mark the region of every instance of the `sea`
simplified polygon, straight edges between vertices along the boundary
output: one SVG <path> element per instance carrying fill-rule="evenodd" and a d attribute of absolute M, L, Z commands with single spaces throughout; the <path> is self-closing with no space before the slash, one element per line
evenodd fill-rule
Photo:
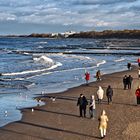
<path fill-rule="evenodd" d="M 70 88 L 78 86 L 85 83 L 85 75 L 84 75 L 86 71 L 90 72 L 91 77 L 90 82 L 96 81 L 95 76 L 97 70 L 100 70 L 102 74 L 107 74 L 125 70 L 127 69 L 127 63 L 137 64 L 137 58 L 139 57 L 140 49 L 140 40 L 136 39 L 85 39 L 77 38 L 73 39 L 69 38 L 60 39 L 42 38 L 30 38 L 14 37 L 10 38 L 6 37 L 0 37 L 0 127 L 12 122 L 20 120 L 22 117 L 21 109 L 31 107 L 38 105 L 43 105 L 43 102 L 37 102 L 34 98 L 39 94 L 50 93 L 54 93 L 64 91 Z"/>

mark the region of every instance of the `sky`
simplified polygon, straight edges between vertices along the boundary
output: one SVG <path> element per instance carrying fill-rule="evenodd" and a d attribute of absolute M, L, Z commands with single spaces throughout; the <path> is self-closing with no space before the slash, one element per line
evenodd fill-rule
<path fill-rule="evenodd" d="M 20 34 L 43 33 L 52 33 L 70 31 L 77 31 L 75 32 L 94 30 L 99 31 L 111 29 L 112 30 L 135 29 L 140 29 L 140 0 L 0 0 L 0 34 Z"/>

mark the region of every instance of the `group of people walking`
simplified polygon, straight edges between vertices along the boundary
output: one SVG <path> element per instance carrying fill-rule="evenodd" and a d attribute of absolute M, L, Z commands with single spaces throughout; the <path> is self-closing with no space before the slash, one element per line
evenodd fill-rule
<path fill-rule="evenodd" d="M 126 88 L 131 89 L 132 82 L 133 80 L 133 78 L 130 74 L 129 76 L 125 75 L 123 78 L 123 80 L 124 90 L 128 89 Z"/>
<path fill-rule="evenodd" d="M 89 105 L 90 118 L 96 117 L 95 116 L 95 108 L 96 110 L 95 101 L 95 96 L 93 95 L 90 96 L 89 104 L 88 101 L 84 95 L 82 94 L 80 94 L 80 98 L 79 96 L 77 103 L 77 106 L 79 106 L 80 117 L 86 117 L 86 113 L 87 105 Z M 108 104 L 112 103 L 113 90 L 109 84 L 106 90 L 106 95 Z M 97 96 L 98 104 L 101 104 L 104 96 L 104 91 L 102 87 L 100 85 L 97 91 Z"/>
<path fill-rule="evenodd" d="M 77 103 L 77 106 L 79 106 L 80 117 L 86 117 L 86 113 L 87 105 L 89 105 L 89 116 L 92 120 L 93 119 L 96 117 L 96 109 L 95 96 L 93 95 L 90 96 L 90 98 L 89 102 L 83 94 L 80 94 L 80 98 L 79 96 Z M 104 138 L 106 135 L 107 123 L 109 119 L 108 118 L 106 114 L 105 110 L 102 110 L 102 112 L 98 119 L 99 121 L 99 127 L 101 138 Z M 131 89 L 132 84 L 133 80 L 133 78 L 130 74 L 129 76 L 125 75 L 123 78 L 123 82 L 124 90 L 129 89 Z M 97 96 L 97 100 L 98 104 L 101 104 L 105 94 L 103 88 L 100 86 L 99 86 L 96 94 Z M 112 85 L 108 85 L 107 89 L 106 90 L 107 103 L 110 104 L 112 104 L 113 90 L 111 86 Z M 137 101 L 137 105 L 139 105 L 140 103 L 140 86 L 136 89 L 135 93 Z M 88 81 L 90 80 L 90 73 L 88 72 L 86 72 L 85 75 L 86 84 L 88 85 Z M 99 80 L 101 80 L 101 75 L 100 70 L 98 70 L 95 77 L 97 78 L 97 82 Z M 128 70 L 131 70 L 131 63 L 128 63 L 127 66 Z M 140 68 L 138 70 L 138 78 L 140 78 Z M 138 60 L 138 66 L 140 67 L 140 57 Z"/>
<path fill-rule="evenodd" d="M 80 94 L 80 98 L 79 96 L 77 103 L 77 106 L 79 106 L 79 109 L 80 117 L 87 117 L 86 114 L 87 105 L 89 105 L 89 116 L 92 120 L 93 119 L 96 117 L 96 108 L 95 97 L 96 96 L 92 95 L 90 97 L 89 103 L 88 100 L 86 98 L 83 94 Z M 104 109 L 101 114 L 101 115 L 98 120 L 99 120 L 99 128 L 101 136 L 101 138 L 104 138 L 106 134 L 106 133 L 108 118 Z M 113 90 L 109 84 L 106 90 L 106 95 L 108 104 L 112 103 Z M 97 91 L 97 96 L 98 104 L 101 104 L 102 102 L 102 100 L 104 96 L 104 91 L 102 87 L 100 85 Z"/>

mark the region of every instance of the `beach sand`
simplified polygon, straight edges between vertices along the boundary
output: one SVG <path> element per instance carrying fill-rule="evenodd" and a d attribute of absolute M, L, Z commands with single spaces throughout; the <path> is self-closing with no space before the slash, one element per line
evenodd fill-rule
<path fill-rule="evenodd" d="M 139 81 L 137 73 L 138 68 L 134 66 L 132 70 L 128 71 L 119 72 L 111 74 L 105 75 L 103 76 L 101 81 L 90 83 L 89 86 L 83 85 L 73 88 L 61 93 L 44 95 L 40 98 L 47 103 L 46 105 L 39 107 L 34 107 L 34 113 L 31 108 L 27 108 L 22 110 L 23 115 L 22 120 L 17 122 L 11 123 L 0 129 L 0 140 L 96 140 L 100 139 L 100 136 L 98 128 L 98 118 L 104 108 L 105 109 L 109 119 L 107 132 L 107 136 L 103 139 L 108 140 L 140 140 L 140 106 L 136 106 L 136 102 L 135 91 L 138 85 Z M 111 85 L 114 91 L 113 102 L 112 104 L 108 105 L 106 95 L 104 97 L 102 104 L 96 104 L 96 118 L 92 120 L 89 118 L 88 107 L 87 110 L 87 118 L 79 118 L 79 109 L 76 104 L 80 93 L 84 94 L 89 100 L 90 95 L 94 94 L 96 97 L 96 93 L 98 86 L 102 86 L 105 91 L 108 85 Z M 123 86 L 122 79 L 125 74 L 129 75 L 131 74 L 133 78 L 133 84 L 131 90 L 123 90 Z M 57 100 L 53 101 L 48 97 L 55 96 Z"/>

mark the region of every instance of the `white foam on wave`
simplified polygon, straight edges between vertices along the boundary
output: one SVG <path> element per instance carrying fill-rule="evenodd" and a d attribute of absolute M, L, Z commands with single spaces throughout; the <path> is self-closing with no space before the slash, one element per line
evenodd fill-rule
<path fill-rule="evenodd" d="M 64 51 L 67 52 L 72 53 L 72 51 L 68 50 L 70 51 Z"/>
<path fill-rule="evenodd" d="M 73 58 L 81 60 L 86 60 L 86 59 L 90 60 L 94 60 L 95 62 L 95 59 L 93 58 L 87 57 L 89 56 L 76 55 L 70 55 L 61 53 L 53 54 L 55 53 L 50 53 L 46 55 L 49 56 L 58 56 L 66 58 Z M 70 52 L 70 51 L 69 50 L 69 52 Z"/>
<path fill-rule="evenodd" d="M 45 41 L 40 41 L 42 42 L 38 42 L 38 44 L 47 44 L 49 42 Z"/>
<path fill-rule="evenodd" d="M 87 59 L 92 59 L 89 57 L 84 57 Z"/>
<path fill-rule="evenodd" d="M 56 71 L 51 72 L 43 73 L 40 75 L 35 75 L 37 76 L 46 75 L 54 73 L 66 72 L 79 70 L 92 69 L 98 67 L 96 66 L 92 66 L 90 67 L 77 68 L 69 69 L 64 70 Z M 33 76 L 29 78 L 35 77 L 36 76 Z"/>
<path fill-rule="evenodd" d="M 125 60 L 125 58 L 121 58 L 119 59 L 113 61 L 115 62 L 120 62 Z"/>
<path fill-rule="evenodd" d="M 58 67 L 58 66 L 62 66 L 63 65 L 59 62 L 49 68 L 36 70 L 32 70 L 19 72 L 11 73 L 5 73 L 1 75 L 8 76 L 20 75 L 27 74 L 36 73 L 40 72 L 44 72 L 45 71 L 54 69 Z"/>
<path fill-rule="evenodd" d="M 36 47 L 39 48 L 44 48 L 44 47 L 40 45 L 41 46 Z"/>
<path fill-rule="evenodd" d="M 45 63 L 50 64 L 54 64 L 54 61 L 50 58 L 44 55 L 43 55 L 39 57 L 34 57 L 33 60 L 37 62 Z"/>
<path fill-rule="evenodd" d="M 25 55 L 29 55 L 30 54 L 26 52 L 22 53 Z"/>
<path fill-rule="evenodd" d="M 32 84 L 25 86 L 28 88 L 29 88 L 35 85 L 35 83 L 32 83 Z"/>
<path fill-rule="evenodd" d="M 100 67 L 98 66 L 102 65 L 106 63 L 106 60 L 102 60 L 101 62 L 97 63 L 97 67 Z"/>
<path fill-rule="evenodd" d="M 86 70 L 86 69 L 92 69 L 100 66 L 99 65 L 105 64 L 106 62 L 104 59 L 102 62 L 99 63 L 97 65 L 94 65 L 94 66 L 89 66 L 89 67 L 72 68 L 73 69 L 59 70 L 59 71 L 53 71 L 53 72 L 44 72 L 44 73 L 38 75 L 32 76 L 28 78 L 27 79 L 33 78 L 33 77 L 42 76 L 42 75 L 48 75 L 48 74 L 52 74 L 53 73 L 54 74 L 54 73 L 60 73 L 60 72 L 69 72 L 69 71 Z M 59 66 L 62 66 L 62 64 L 61 63 L 58 63 Z M 55 68 L 55 65 L 52 68 Z M 51 69 L 51 68 L 50 69 Z"/>
<path fill-rule="evenodd" d="M 45 70 L 44 71 L 51 70 L 57 68 L 58 66 L 62 66 L 62 63 L 59 62 L 56 63 L 56 65 L 54 65 L 51 67 Z M 37 77 L 37 76 L 46 75 L 46 74 L 51 74 L 55 72 L 47 72 L 47 73 L 46 72 L 45 73 L 39 74 L 38 75 L 31 76 L 25 79 L 30 79 L 30 78 Z M 42 71 L 43 72 L 43 71 Z"/>
<path fill-rule="evenodd" d="M 82 60 L 88 59 L 88 60 L 92 59 L 90 57 L 78 55 L 66 55 L 69 57 Z"/>

